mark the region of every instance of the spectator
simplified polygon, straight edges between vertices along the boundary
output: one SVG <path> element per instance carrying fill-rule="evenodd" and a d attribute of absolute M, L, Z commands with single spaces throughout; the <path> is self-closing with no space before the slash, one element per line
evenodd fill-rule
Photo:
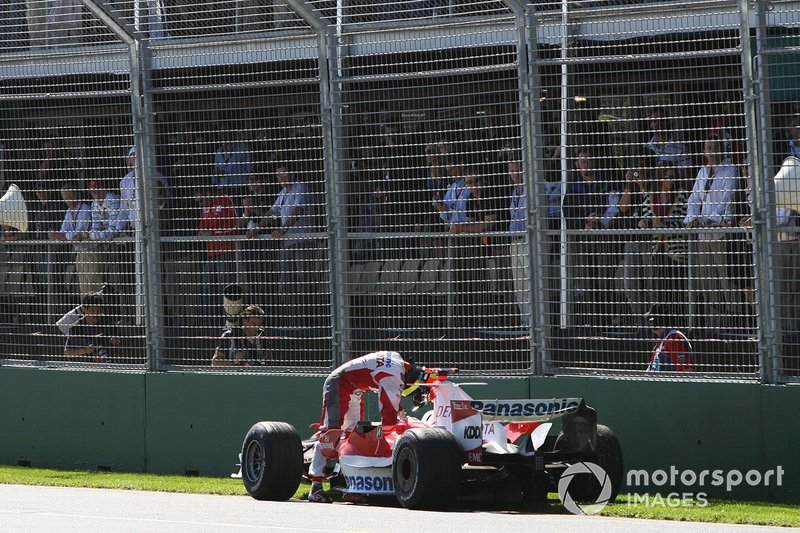
<path fill-rule="evenodd" d="M 141 13 L 140 17 L 144 24 L 143 25 L 150 39 L 154 41 L 170 37 L 171 35 L 167 25 L 165 10 L 162 0 L 139 0 Z"/>
<path fill-rule="evenodd" d="M 259 306 L 249 305 L 239 315 L 242 324 L 225 331 L 220 339 L 220 344 L 216 349 L 211 362 L 211 366 L 262 366 L 270 362 L 271 358 L 264 333 L 264 312 Z"/>
<path fill-rule="evenodd" d="M 367 175 L 374 186 L 374 190 L 379 230 L 383 232 L 405 232 L 421 230 L 420 215 L 427 208 L 429 200 L 424 197 L 424 188 L 417 169 L 424 166 L 421 153 L 416 153 L 416 146 L 401 130 L 401 117 L 396 114 L 388 114 L 380 127 L 380 144 L 375 147 L 374 157 L 371 161 L 373 167 Z M 407 250 L 413 250 L 419 245 L 403 238 L 381 239 L 380 243 L 384 250 L 384 257 L 402 258 Z"/>
<path fill-rule="evenodd" d="M 62 198 L 67 207 L 64 219 L 58 232 L 52 232 L 48 235 L 51 240 L 71 242 L 75 253 L 75 264 L 81 293 L 86 294 L 99 291 L 103 283 L 102 266 L 93 260 L 94 256 L 92 249 L 92 244 L 88 242 L 91 225 L 91 209 L 89 204 L 79 199 L 77 185 L 71 182 L 66 182 L 62 185 L 61 192 Z"/>
<path fill-rule="evenodd" d="M 652 241 L 653 291 L 653 301 L 660 295 L 666 310 L 672 316 L 685 316 L 687 310 L 684 308 L 688 277 L 687 256 L 687 242 L 684 236 L 670 231 L 682 227 L 687 210 L 688 194 L 684 181 L 679 179 L 674 165 L 669 162 L 662 162 L 655 172 L 654 178 L 645 191 L 641 218 L 638 224 L 639 228 L 663 228 L 666 232 L 654 236 Z"/>
<path fill-rule="evenodd" d="M 314 241 L 301 235 L 313 230 L 312 206 L 309 199 L 308 186 L 292 164 L 285 162 L 276 165 L 276 177 L 282 188 L 263 223 L 274 226 L 271 236 L 275 239 L 281 239 L 282 245 L 279 261 L 279 290 L 283 307 L 281 315 L 287 317 L 296 316 L 296 309 L 302 309 L 308 311 L 309 299 L 312 282 L 310 274 L 313 268 L 313 247 Z"/>
<path fill-rule="evenodd" d="M 732 121 L 733 114 L 731 110 L 729 102 L 718 102 L 716 106 L 719 110 L 713 118 L 711 126 L 708 132 L 708 139 L 717 139 L 721 142 L 722 156 L 722 163 L 739 165 L 744 152 L 744 148 L 741 139 L 734 137 Z"/>
<path fill-rule="evenodd" d="M 688 203 L 688 212 L 684 220 L 684 225 L 693 228 L 725 227 L 733 222 L 733 201 L 739 178 L 735 166 L 721 162 L 721 142 L 717 140 L 707 140 L 704 145 L 705 164 L 698 173 Z M 722 318 L 728 309 L 729 291 L 725 234 L 721 232 L 701 232 L 698 238 L 698 284 L 705 302 L 706 327 L 710 328 L 713 333 L 718 333 L 719 329 L 728 326 Z"/>
<path fill-rule="evenodd" d="M 205 326 L 212 329 L 218 321 L 217 317 L 222 316 L 222 300 L 223 288 L 234 281 L 235 265 L 235 242 L 229 238 L 236 230 L 236 213 L 232 200 L 223 194 L 216 187 L 202 184 L 195 187 L 195 199 L 201 209 L 201 217 L 198 227 L 198 235 L 209 237 L 203 271 L 203 281 L 205 305 Z"/>
<path fill-rule="evenodd" d="M 451 150 L 451 146 L 447 138 L 441 138 L 425 148 L 426 159 L 426 174 L 425 189 L 433 207 L 429 214 L 422 217 L 423 229 L 428 232 L 436 232 L 445 231 L 445 227 L 439 213 L 444 207 L 442 200 L 448 191 L 449 183 L 446 163 Z M 437 258 L 442 259 L 445 255 L 441 238 L 435 236 L 430 244 Z"/>
<path fill-rule="evenodd" d="M 512 233 L 510 251 L 512 275 L 520 325 L 524 328 L 529 328 L 531 324 L 531 313 L 530 282 L 531 274 L 529 260 L 529 248 L 527 240 L 527 207 L 526 192 L 523 180 L 522 161 L 510 161 L 508 165 L 508 173 L 510 181 L 513 186 L 510 203 L 510 219 L 508 230 Z"/>
<path fill-rule="evenodd" d="M 89 235 L 91 240 L 104 241 L 110 240 L 114 233 L 119 216 L 119 196 L 109 191 L 107 186 L 105 180 L 95 178 L 88 181 L 88 187 L 93 200 L 91 205 L 92 221 Z"/>
<path fill-rule="evenodd" d="M 105 180 L 94 178 L 87 181 L 89 192 L 93 200 L 91 204 L 91 223 L 89 233 L 90 247 L 86 254 L 86 259 L 97 265 L 98 276 L 101 282 L 100 286 L 96 287 L 92 292 L 99 291 L 109 280 L 107 274 L 113 273 L 115 269 L 109 264 L 110 260 L 116 263 L 117 257 L 110 257 L 107 243 L 114 234 L 119 215 L 119 195 L 109 192 Z"/>
<path fill-rule="evenodd" d="M 103 299 L 99 294 L 87 294 L 82 300 L 80 311 L 77 319 L 66 333 L 67 337 L 64 350 L 64 357 L 87 357 L 91 362 L 101 363 L 110 361 L 108 348 L 114 341 L 102 323 Z"/>
<path fill-rule="evenodd" d="M 789 125 L 788 155 L 800 158 L 800 113 L 793 115 Z"/>
<path fill-rule="evenodd" d="M 220 189 L 222 193 L 236 199 L 245 195 L 247 191 L 248 177 L 254 170 L 253 162 L 248 143 L 236 139 L 235 125 L 228 124 L 220 131 L 221 141 L 215 155 L 215 167 L 216 175 L 213 182 Z"/>
<path fill-rule="evenodd" d="M 579 152 L 574 175 L 568 186 L 564 197 L 563 212 L 569 230 L 585 230 L 571 237 L 573 249 L 572 255 L 575 259 L 575 301 L 577 305 L 576 318 L 589 325 L 599 325 L 610 314 L 603 308 L 605 301 L 606 281 L 609 277 L 606 271 L 610 262 L 615 260 L 619 253 L 609 249 L 607 238 L 592 231 L 608 225 L 618 207 L 619 195 L 612 195 L 611 179 L 595 169 L 593 150 L 583 147 Z"/>
<path fill-rule="evenodd" d="M 64 282 L 66 260 L 61 258 L 69 251 L 54 243 L 47 247 L 46 257 L 43 261 L 40 255 L 31 254 L 27 262 L 31 263 L 33 290 L 33 303 L 35 307 L 31 314 L 40 318 L 42 324 L 46 323 L 45 319 L 50 313 L 51 309 L 48 304 L 51 296 L 56 299 L 61 291 L 54 290 L 52 286 L 61 286 Z M 29 234 L 32 239 L 46 241 L 51 233 L 59 232 L 64 217 L 65 211 L 54 197 L 51 182 L 39 180 L 35 185 L 35 199 L 29 203 Z"/>
<path fill-rule="evenodd" d="M 462 194 L 462 198 L 457 204 L 457 209 L 451 220 L 450 231 L 451 235 L 458 236 L 452 240 L 453 259 L 452 266 L 456 299 L 454 315 L 459 317 L 460 326 L 470 329 L 476 329 L 487 325 L 485 319 L 494 313 L 489 307 L 489 297 L 486 260 L 489 250 L 485 233 L 491 231 L 498 215 L 492 210 L 488 199 L 483 197 L 484 189 L 483 178 L 475 167 L 465 167 L 465 176 L 466 193 Z"/>
<path fill-rule="evenodd" d="M 636 328 L 649 329 L 645 316 L 652 305 L 653 277 L 652 245 L 650 237 L 630 231 L 623 249 L 623 288 L 632 316 L 632 325 Z M 640 160 L 637 164 L 628 169 L 625 174 L 625 181 L 619 204 L 621 225 L 627 230 L 632 230 L 638 227 L 645 227 L 642 221 L 645 198 L 652 186 L 647 179 L 647 170 Z"/>
<path fill-rule="evenodd" d="M 686 372 L 693 371 L 692 347 L 686 336 L 679 330 L 670 326 L 671 320 L 664 313 L 663 306 L 655 305 L 648 314 L 648 320 L 654 334 L 659 338 L 652 351 L 647 371 L 659 372 L 664 371 L 673 371 Z"/>
<path fill-rule="evenodd" d="M 140 221 L 138 211 L 138 185 L 136 173 L 136 164 L 137 150 L 136 146 L 131 146 L 128 152 L 126 164 L 129 170 L 127 174 L 121 179 L 119 184 L 120 196 L 119 215 L 117 219 L 115 230 L 115 236 L 126 235 L 139 230 L 140 226 Z M 167 178 L 153 168 L 154 177 L 157 182 L 154 187 L 163 186 L 165 196 L 170 196 L 169 184 Z"/>
<path fill-rule="evenodd" d="M 265 289 L 273 271 L 274 260 L 270 260 L 270 251 L 276 246 L 274 241 L 259 238 L 262 232 L 262 226 L 269 226 L 273 220 L 268 216 L 273 202 L 269 199 L 263 175 L 259 173 L 248 175 L 250 194 L 243 199 L 243 213 L 237 223 L 238 227 L 245 230 L 248 240 L 243 244 L 244 252 L 244 268 L 247 273 L 250 295 L 259 295 L 259 300 L 266 298 Z"/>
<path fill-rule="evenodd" d="M 446 163 L 446 171 L 449 184 L 445 193 L 441 201 L 436 203 L 435 208 L 439 214 L 440 219 L 446 224 L 449 230 L 450 226 L 455 222 L 463 222 L 466 211 L 466 201 L 470 194 L 466 186 L 465 169 L 465 161 L 466 157 L 462 146 L 460 151 L 456 153 L 451 150 L 445 159 Z"/>
<path fill-rule="evenodd" d="M 667 112 L 665 108 L 653 108 L 650 113 L 648 125 L 653 134 L 649 142 L 645 144 L 645 149 L 657 157 L 657 163 L 666 162 L 671 162 L 676 169 L 678 177 L 682 179 L 689 175 L 692 164 L 685 144 L 679 142 L 675 139 L 670 126 Z"/>
<path fill-rule="evenodd" d="M 30 48 L 35 50 L 47 47 L 57 47 L 72 44 L 78 44 L 82 36 L 82 5 L 80 0 L 26 0 L 27 6 L 27 18 L 29 42 Z"/>

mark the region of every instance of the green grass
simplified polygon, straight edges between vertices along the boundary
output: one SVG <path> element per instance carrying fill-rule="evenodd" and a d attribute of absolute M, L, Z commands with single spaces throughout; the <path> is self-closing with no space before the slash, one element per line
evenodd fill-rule
<path fill-rule="evenodd" d="M 229 495 L 246 495 L 242 481 L 237 479 L 127 473 L 118 473 L 94 471 L 64 471 L 24 467 L 0 466 L 0 483 L 13 484 L 99 488 L 186 493 Z"/>
<path fill-rule="evenodd" d="M 680 507 L 669 507 L 666 502 L 662 505 L 653 505 L 635 504 L 632 495 L 630 499 L 630 505 L 628 495 L 620 495 L 614 503 L 606 506 L 601 514 L 605 516 L 670 520 L 760 525 L 795 527 L 800 526 L 800 506 L 795 505 L 758 502 L 744 502 L 708 500 L 706 506 Z"/>
<path fill-rule="evenodd" d="M 86 471 L 64 471 L 12 466 L 0 466 L 0 483 L 137 490 L 203 494 L 232 495 L 246 496 L 242 481 L 237 479 Z M 667 505 L 649 505 L 629 503 L 628 495 L 622 494 L 614 503 L 607 505 L 601 514 L 605 516 L 667 520 L 746 524 L 794 527 L 800 526 L 800 506 L 753 502 L 740 502 L 709 500 L 705 507 L 671 507 Z M 566 513 L 556 494 L 550 494 L 547 501 L 523 506 L 517 509 L 524 513 L 561 514 Z M 476 507 L 487 511 L 508 509 L 508 505 L 487 504 Z M 300 485 L 295 497 L 305 498 L 310 487 L 305 483 Z M 472 503 L 470 509 L 476 508 Z"/>

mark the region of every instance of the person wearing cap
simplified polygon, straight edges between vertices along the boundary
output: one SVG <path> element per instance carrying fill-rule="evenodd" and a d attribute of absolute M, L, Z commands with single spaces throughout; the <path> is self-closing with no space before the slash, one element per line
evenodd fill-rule
<path fill-rule="evenodd" d="M 127 174 L 121 179 L 119 184 L 120 196 L 120 206 L 117 220 L 115 226 L 115 235 L 122 235 L 136 230 L 139 226 L 139 219 L 137 202 L 138 190 L 136 171 L 137 146 L 131 146 L 127 154 L 127 166 L 129 170 Z M 162 193 L 164 197 L 169 197 L 169 188 L 167 178 L 154 169 L 154 176 L 158 183 L 163 189 Z M 157 190 L 154 185 L 153 190 Z"/>
<path fill-rule="evenodd" d="M 646 315 L 653 333 L 657 336 L 658 340 L 652 350 L 650 360 L 647 371 L 673 371 L 686 372 L 693 371 L 692 347 L 687 337 L 678 329 L 668 326 L 671 322 L 664 312 L 664 305 L 656 304 Z"/>
<path fill-rule="evenodd" d="M 265 313 L 258 305 L 249 305 L 239 314 L 240 324 L 227 329 L 222 335 L 211 361 L 211 366 L 263 366 L 271 359 L 265 336 L 264 323 Z"/>
<path fill-rule="evenodd" d="M 118 216 L 115 226 L 115 233 L 122 234 L 135 230 L 138 218 L 136 202 L 137 190 L 135 170 L 136 152 L 135 145 L 129 149 L 127 156 L 127 166 L 129 170 L 127 174 L 121 179 L 119 184 L 120 196 Z"/>

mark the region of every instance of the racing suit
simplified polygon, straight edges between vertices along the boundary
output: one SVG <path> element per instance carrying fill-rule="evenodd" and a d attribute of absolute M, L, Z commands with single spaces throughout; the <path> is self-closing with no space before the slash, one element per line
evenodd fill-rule
<path fill-rule="evenodd" d="M 335 369 L 325 380 L 323 391 L 322 420 L 320 428 L 322 431 L 336 429 L 351 430 L 361 418 L 363 411 L 362 395 L 364 391 L 375 390 L 379 395 L 382 424 L 391 425 L 397 422 L 404 382 L 405 373 L 411 365 L 405 362 L 398 352 L 382 351 L 369 354 L 350 361 Z M 324 478 L 323 470 L 327 461 L 320 442 L 315 444 L 314 456 L 309 468 L 309 476 L 312 480 Z"/>

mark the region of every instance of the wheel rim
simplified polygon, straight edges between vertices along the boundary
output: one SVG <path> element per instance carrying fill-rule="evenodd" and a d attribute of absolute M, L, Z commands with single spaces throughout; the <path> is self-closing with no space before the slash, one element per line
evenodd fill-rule
<path fill-rule="evenodd" d="M 414 485 L 417 475 L 418 464 L 415 456 L 409 448 L 404 448 L 399 453 L 396 460 L 397 476 L 396 482 L 399 489 L 405 492 L 411 490 Z"/>
<path fill-rule="evenodd" d="M 263 475 L 266 466 L 265 459 L 264 449 L 258 441 L 253 440 L 249 443 L 245 454 L 244 463 L 244 471 L 249 482 L 257 482 Z"/>

